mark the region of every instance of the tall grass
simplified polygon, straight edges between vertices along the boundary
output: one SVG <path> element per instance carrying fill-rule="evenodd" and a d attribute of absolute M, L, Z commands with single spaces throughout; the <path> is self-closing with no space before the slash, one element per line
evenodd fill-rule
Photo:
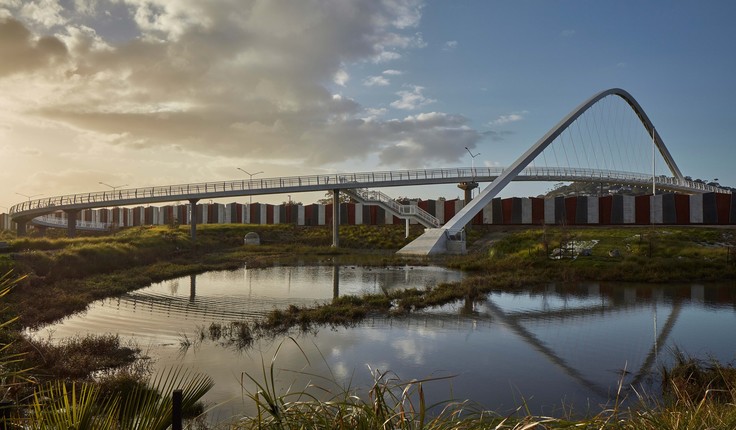
<path fill-rule="evenodd" d="M 241 429 L 425 429 L 429 430 L 450 429 L 539 430 L 551 429 L 674 430 L 736 429 L 736 392 L 734 388 L 736 380 L 736 369 L 713 362 L 708 363 L 676 355 L 676 364 L 665 372 L 663 388 L 668 394 L 663 397 L 640 394 L 640 403 L 625 408 L 621 406 L 622 382 L 611 406 L 589 416 L 572 416 L 552 417 L 532 415 L 522 406 L 512 414 L 503 416 L 480 407 L 471 401 L 448 401 L 431 404 L 427 402 L 426 389 L 441 378 L 403 381 L 391 372 L 372 370 L 373 382 L 366 392 L 335 382 L 334 375 L 327 378 L 305 372 L 296 372 L 307 376 L 313 380 L 301 389 L 288 388 L 279 390 L 276 384 L 276 363 L 281 344 L 269 365 L 262 361 L 261 375 L 243 375 L 255 387 L 245 393 L 257 411 L 251 416 L 239 418 L 216 428 Z M 299 349 L 309 363 L 304 351 Z M 289 337 L 288 342 L 297 342 Z"/>
<path fill-rule="evenodd" d="M 513 429 L 517 430 L 538 428 L 553 419 L 528 417 L 516 418 L 505 417 L 486 411 L 469 401 L 428 404 L 424 386 L 446 378 L 431 378 L 403 381 L 391 372 L 372 370 L 373 382 L 365 395 L 359 395 L 360 390 L 342 386 L 333 377 L 326 377 L 299 371 L 313 380 L 302 389 L 288 388 L 279 392 L 276 381 L 276 363 L 282 343 L 277 349 L 269 365 L 262 360 L 261 375 L 243 374 L 244 381 L 248 381 L 256 388 L 246 392 L 246 397 L 253 403 L 256 412 L 251 416 L 238 418 L 226 426 L 230 429 L 343 429 L 347 430 L 362 429 Z M 309 359 L 297 343 L 297 346 L 308 363 Z M 296 342 L 290 338 L 286 341 Z"/>

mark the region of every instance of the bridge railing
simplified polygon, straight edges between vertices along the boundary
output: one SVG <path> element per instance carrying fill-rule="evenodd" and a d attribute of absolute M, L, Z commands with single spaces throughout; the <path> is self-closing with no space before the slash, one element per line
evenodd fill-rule
<path fill-rule="evenodd" d="M 211 193 L 240 192 L 247 196 L 251 192 L 277 192 L 285 188 L 304 188 L 307 192 L 309 187 L 338 188 L 342 185 L 353 187 L 368 187 L 372 184 L 399 184 L 400 182 L 421 181 L 431 182 L 441 180 L 455 180 L 459 182 L 471 180 L 491 181 L 505 171 L 503 167 L 445 168 L 332 174 L 222 181 L 113 190 L 65 195 L 26 201 L 12 206 L 9 211 L 10 215 L 36 209 L 50 209 L 77 205 L 106 203 L 112 206 L 118 202 L 133 201 L 144 198 L 168 200 L 185 199 Z M 584 168 L 554 167 L 527 167 L 520 174 L 521 179 L 531 180 L 549 178 L 553 177 L 562 180 L 594 179 L 613 182 L 617 180 L 651 183 L 651 175 L 639 173 Z M 705 192 L 727 192 L 723 189 L 694 181 L 681 181 L 674 177 L 656 176 L 656 184 L 673 186 Z"/>
<path fill-rule="evenodd" d="M 46 215 L 34 218 L 33 222 L 34 224 L 52 227 L 66 227 L 68 222 L 67 218 L 61 218 L 51 215 Z M 76 220 L 76 228 L 84 230 L 108 230 L 114 223 L 97 222 L 93 221 L 80 220 Z"/>
<path fill-rule="evenodd" d="M 356 194 L 364 200 L 367 201 L 374 201 L 383 203 L 396 213 L 405 217 L 416 217 L 426 222 L 423 225 L 431 226 L 436 228 L 440 226 L 440 223 L 438 219 L 426 211 L 415 205 L 403 205 L 381 191 L 373 190 L 369 190 L 361 188 L 354 188 L 349 190 Z"/>

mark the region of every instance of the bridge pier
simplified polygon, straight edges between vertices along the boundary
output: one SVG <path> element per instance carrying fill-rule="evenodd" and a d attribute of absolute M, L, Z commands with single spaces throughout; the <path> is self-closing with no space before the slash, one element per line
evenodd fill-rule
<path fill-rule="evenodd" d="M 77 216 L 80 210 L 67 210 L 63 211 L 67 214 L 67 237 L 72 238 L 76 237 L 76 226 Z"/>
<path fill-rule="evenodd" d="M 472 199 L 472 190 L 478 188 L 479 184 L 474 181 L 469 182 L 462 182 L 457 185 L 460 189 L 464 191 L 464 206 L 468 206 Z M 463 228 L 467 229 L 472 226 L 472 220 L 466 224 Z"/>
<path fill-rule="evenodd" d="M 457 185 L 457 187 L 464 191 L 464 205 L 468 205 L 472 199 L 472 190 L 478 188 L 479 184 L 474 181 L 470 182 L 462 182 Z"/>
<path fill-rule="evenodd" d="M 16 226 L 16 233 L 17 237 L 27 236 L 27 221 L 23 220 L 19 220 L 17 219 L 15 220 Z"/>
<path fill-rule="evenodd" d="M 333 205 L 332 210 L 333 232 L 333 240 L 332 247 L 337 248 L 339 247 L 339 236 L 340 214 L 340 210 L 339 189 L 333 189 L 333 197 L 332 201 Z"/>
<path fill-rule="evenodd" d="M 197 203 L 200 199 L 190 199 L 190 235 L 192 241 L 196 241 L 197 214 Z"/>

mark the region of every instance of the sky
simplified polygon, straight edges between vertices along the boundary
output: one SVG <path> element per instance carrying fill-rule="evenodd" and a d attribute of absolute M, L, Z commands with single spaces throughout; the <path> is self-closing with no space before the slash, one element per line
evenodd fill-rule
<path fill-rule="evenodd" d="M 256 174 L 255 178 L 360 171 L 470 166 L 472 151 L 474 165 L 505 166 L 514 161 L 571 110 L 597 92 L 617 86 L 626 90 L 643 106 L 684 174 L 736 187 L 736 107 L 735 1 L 635 0 L 453 0 L 0 0 L 0 212 L 26 199 L 111 189 L 248 178 L 240 169 Z M 455 186 L 446 185 L 382 190 L 395 197 L 454 198 L 462 193 Z M 500 195 L 535 195 L 550 188 L 550 184 L 512 185 Z M 290 197 L 308 204 L 321 197 L 311 194 Z M 282 202 L 286 196 L 271 196 L 260 201 Z"/>

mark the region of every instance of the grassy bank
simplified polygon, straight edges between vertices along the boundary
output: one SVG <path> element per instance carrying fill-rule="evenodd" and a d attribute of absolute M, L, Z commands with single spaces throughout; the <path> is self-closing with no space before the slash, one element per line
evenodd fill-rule
<path fill-rule="evenodd" d="M 163 280 L 206 271 L 236 269 L 244 266 L 257 267 L 279 264 L 334 264 L 342 261 L 354 264 L 388 264 L 399 260 L 390 250 L 399 249 L 405 242 L 402 228 L 387 227 L 347 226 L 341 228 L 343 249 L 334 249 L 329 246 L 332 239 L 330 229 L 325 227 L 306 228 L 289 225 L 252 226 L 244 225 L 204 225 L 199 228 L 196 244 L 191 242 L 188 228 L 146 227 L 127 229 L 110 236 L 91 236 L 72 239 L 62 238 L 23 238 L 9 241 L 10 251 L 0 255 L 0 274 L 11 270 L 26 277 L 7 298 L 9 315 L 21 315 L 16 324 L 27 327 L 52 322 L 83 309 L 94 300 L 117 295 Z M 260 235 L 262 245 L 257 247 L 242 246 L 244 235 L 252 230 Z"/>
<path fill-rule="evenodd" d="M 50 322 L 84 309 L 93 300 L 122 294 L 155 282 L 194 273 L 280 264 L 358 264 L 362 265 L 441 264 L 468 272 L 462 283 L 443 284 L 431 289 L 413 289 L 385 294 L 340 297 L 322 306 L 289 308 L 269 313 L 265 319 L 252 324 L 236 322 L 229 326 L 209 326 L 208 331 L 232 337 L 243 347 L 259 337 L 286 333 L 292 329 L 309 329 L 321 325 L 349 325 L 375 314 L 402 314 L 459 300 L 481 300 L 489 291 L 553 282 L 574 284 L 589 280 L 663 282 L 736 280 L 733 249 L 735 229 L 702 227 L 552 228 L 474 227 L 469 233 L 471 254 L 461 256 L 406 260 L 393 253 L 405 243 L 403 226 L 346 226 L 341 228 L 341 249 L 330 248 L 331 232 L 327 227 L 204 225 L 198 231 L 198 241 L 192 244 L 187 227 L 128 228 L 113 235 L 76 238 L 31 238 L 9 239 L 11 250 L 0 255 L 0 273 L 10 270 L 25 276 L 3 300 L 8 305 L 1 315 L 8 321 L 16 314 L 19 318 L 3 329 L 1 344 L 13 346 L 7 350 L 23 358 L 15 366 L 35 367 L 33 378 L 40 381 L 58 378 L 91 381 L 90 375 L 132 365 L 141 354 L 133 345 L 122 345 L 116 337 L 70 339 L 58 346 L 47 342 L 29 342 L 18 335 L 18 328 Z M 473 409 L 468 402 L 451 406 L 429 428 L 534 428 L 684 428 L 664 421 L 677 413 L 684 422 L 733 423 L 734 417 L 722 403 L 728 396 L 711 401 L 715 392 L 705 375 L 698 384 L 706 390 L 684 398 L 681 393 L 689 377 L 670 378 L 675 389 L 661 404 L 650 404 L 642 409 L 606 411 L 583 422 L 533 417 L 506 418 Z M 353 427 L 374 428 L 382 420 L 397 428 L 418 428 L 426 419 L 420 403 L 409 404 L 392 393 L 407 389 L 418 403 L 422 384 L 414 382 L 396 387 L 378 384 L 371 403 L 337 392 L 333 403 L 301 403 L 297 406 L 282 400 L 280 408 L 291 408 L 279 417 L 264 415 L 253 421 L 241 421 L 236 428 L 280 428 L 286 415 L 298 418 L 285 427 L 305 425 L 310 428 L 329 421 L 344 423 L 335 428 Z M 242 237 L 253 230 L 261 236 L 262 246 L 242 246 Z M 571 249 L 580 244 L 588 251 L 573 255 Z M 716 390 L 732 393 L 732 381 Z M 141 376 L 130 370 L 126 380 L 134 381 Z M 273 411 L 278 411 L 264 399 L 255 398 Z M 561 259 L 548 258 L 559 247 Z M 422 230 L 414 227 L 409 241 Z M 379 392 L 385 399 L 377 404 Z"/>
<path fill-rule="evenodd" d="M 166 279 L 207 271 L 286 264 L 351 264 L 374 265 L 406 264 L 407 260 L 397 257 L 394 252 L 422 231 L 415 226 L 409 239 L 405 239 L 403 226 L 341 226 L 341 249 L 330 248 L 331 230 L 327 227 L 301 227 L 290 225 L 204 225 L 199 228 L 197 242 L 192 244 L 187 227 L 145 227 L 122 230 L 111 236 L 93 236 L 74 239 L 58 238 L 25 238 L 10 240 L 11 251 L 0 255 L 0 274 L 10 269 L 27 276 L 6 299 L 8 315 L 20 315 L 16 326 L 33 326 L 54 321 L 83 309 L 94 300 L 117 295 Z M 413 264 L 435 263 L 466 271 L 468 275 L 461 284 L 444 284 L 428 290 L 411 290 L 383 295 L 339 298 L 332 304 L 311 308 L 294 307 L 271 314 L 260 326 L 279 333 L 293 326 L 307 327 L 312 324 L 352 323 L 371 313 L 407 312 L 463 299 L 476 300 L 491 290 L 552 282 L 573 284 L 582 281 L 608 281 L 670 282 L 736 280 L 736 257 L 732 252 L 736 230 L 728 228 L 686 227 L 527 228 L 474 226 L 469 233 L 469 255 L 409 260 Z M 572 244 L 581 244 L 587 251 L 576 258 L 549 259 L 556 248 L 573 249 Z M 242 246 L 242 237 L 253 230 L 261 237 L 262 246 Z M 572 255 L 563 250 L 565 258 Z"/>

